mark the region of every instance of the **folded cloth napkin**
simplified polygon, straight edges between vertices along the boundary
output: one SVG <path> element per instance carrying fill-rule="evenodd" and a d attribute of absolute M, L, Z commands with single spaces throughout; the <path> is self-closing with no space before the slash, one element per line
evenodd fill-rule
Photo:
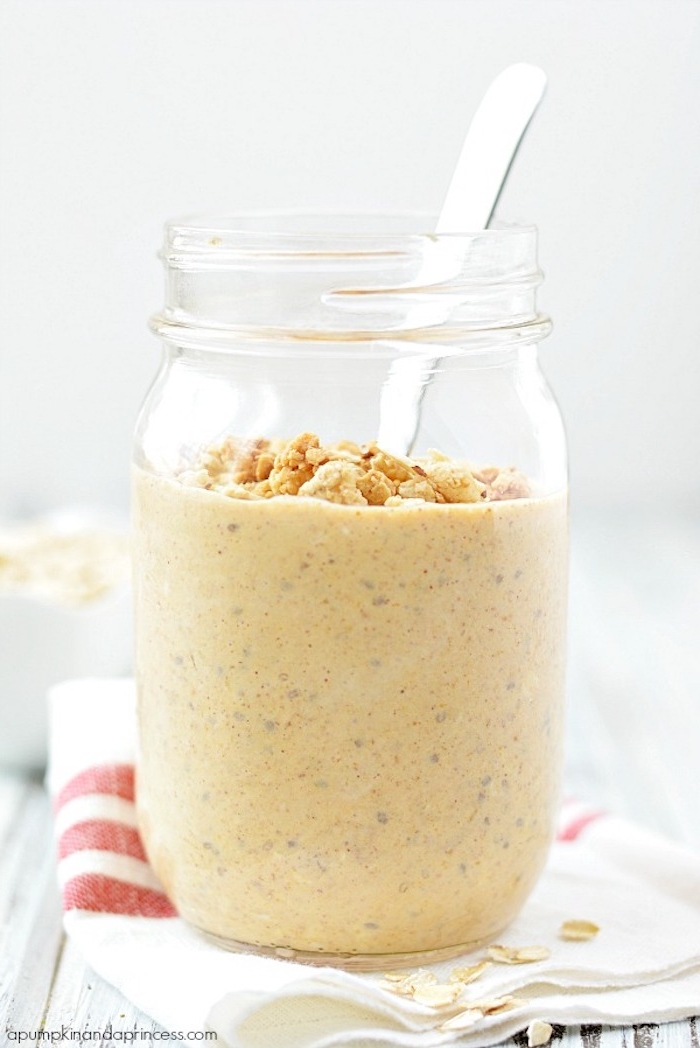
<path fill-rule="evenodd" d="M 47 781 L 54 803 L 59 875 L 64 904 L 66 929 L 89 965 L 158 1023 L 170 1031 L 215 1031 L 230 1048 L 327 1048 L 331 1046 L 431 1048 L 441 1045 L 493 1045 L 529 1027 L 529 1043 L 544 1043 L 550 1024 L 658 1022 L 691 1017 L 700 1012 L 700 856 L 621 820 L 569 803 L 564 806 L 559 834 L 539 885 L 517 919 L 500 935 L 498 945 L 513 948 L 539 947 L 530 963 L 496 963 L 461 974 L 465 984 L 456 1001 L 449 979 L 456 969 L 471 969 L 489 957 L 486 948 L 427 968 L 400 981 L 222 950 L 205 940 L 178 917 L 149 866 L 138 835 L 134 808 L 135 698 L 132 680 L 82 680 L 63 683 L 50 692 L 50 760 Z M 561 937 L 561 925 L 571 920 L 591 921 L 600 931 L 584 942 Z"/>

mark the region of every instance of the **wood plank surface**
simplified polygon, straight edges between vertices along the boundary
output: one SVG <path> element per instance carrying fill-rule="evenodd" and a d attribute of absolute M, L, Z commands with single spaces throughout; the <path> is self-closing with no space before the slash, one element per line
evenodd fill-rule
<path fill-rule="evenodd" d="M 60 1031 L 64 1026 L 74 1030 L 147 1030 L 161 1029 L 86 965 L 73 944 L 64 934 L 54 855 L 50 807 L 45 791 L 39 782 L 8 777 L 0 780 L 0 1037 L 8 1038 L 10 1031 Z"/>
<path fill-rule="evenodd" d="M 0 855 L 0 910 L 3 930 L 0 966 L 0 1014 L 10 1028 L 33 1029 L 43 1012 L 51 986 L 62 937 L 52 851 L 47 845 L 48 822 L 47 801 L 41 786 L 35 782 L 26 782 L 21 792 L 9 785 L 5 790 L 5 803 L 14 796 L 15 804 L 14 815 L 7 817 Z"/>
<path fill-rule="evenodd" d="M 698 625 L 700 621 L 700 527 L 697 520 L 636 520 L 632 517 L 613 520 L 590 518 L 574 524 L 572 565 L 566 783 L 567 791 L 700 849 L 700 661 L 698 657 Z M 86 966 L 74 945 L 63 934 L 55 870 L 50 809 L 40 781 L 0 773 L 0 1043 L 9 1045 L 12 1030 L 136 1030 L 146 1032 L 161 1029 Z M 593 1026 L 555 1028 L 551 1043 L 560 1048 L 700 1048 L 700 1018 L 682 1022 L 624 1028 Z M 509 1043 L 520 1048 L 527 1042 L 521 1035 Z"/>

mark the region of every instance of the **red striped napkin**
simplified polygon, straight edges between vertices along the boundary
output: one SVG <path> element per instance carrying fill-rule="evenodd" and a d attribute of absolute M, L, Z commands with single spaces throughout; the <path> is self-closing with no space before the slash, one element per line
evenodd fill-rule
<path fill-rule="evenodd" d="M 69 780 L 55 798 L 54 807 L 56 822 L 58 863 L 63 883 L 62 893 L 64 909 L 149 917 L 176 917 L 176 912 L 148 867 L 146 855 L 136 825 L 134 802 L 134 765 L 125 763 L 111 763 L 89 767 Z"/>
<path fill-rule="evenodd" d="M 214 1029 L 223 1043 L 240 1048 L 318 1048 L 393 1045 L 433 1048 L 437 1044 L 492 1045 L 538 1020 L 560 1023 L 626 1023 L 684 1018 L 700 1012 L 700 857 L 652 834 L 577 803 L 566 803 L 548 868 L 521 915 L 499 939 L 504 946 L 542 945 L 550 951 L 546 959 L 527 965 L 492 965 L 469 991 L 464 1001 L 514 995 L 518 1002 L 508 1010 L 487 1015 L 468 1030 L 438 1030 L 446 1014 L 383 989 L 379 978 L 222 951 L 189 929 L 177 915 L 148 864 L 137 830 L 134 801 L 135 703 L 133 682 L 126 680 L 83 680 L 61 684 L 50 693 L 51 737 L 48 785 L 53 799 L 58 862 L 66 929 L 93 968 L 160 1024 L 173 1031 Z M 565 942 L 558 934 L 563 920 L 586 919 L 601 927 L 593 941 Z M 473 964 L 484 956 L 480 951 L 430 968 L 441 983 L 454 967 Z"/>

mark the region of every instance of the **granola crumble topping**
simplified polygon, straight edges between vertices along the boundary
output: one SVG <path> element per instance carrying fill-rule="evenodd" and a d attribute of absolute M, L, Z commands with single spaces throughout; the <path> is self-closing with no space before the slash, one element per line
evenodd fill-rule
<path fill-rule="evenodd" d="M 245 499 L 264 499 L 280 495 L 318 498 L 345 505 L 390 507 L 409 503 L 416 504 L 475 503 L 527 497 L 532 493 L 528 479 L 513 467 L 486 466 L 478 468 L 449 458 L 439 451 L 431 450 L 427 456 L 411 458 L 390 454 L 372 441 L 362 446 L 346 441 L 324 445 L 315 433 L 303 432 L 287 442 L 258 438 L 238 439 L 230 436 L 202 451 L 177 474 L 180 482 L 218 492 L 232 498 Z"/>

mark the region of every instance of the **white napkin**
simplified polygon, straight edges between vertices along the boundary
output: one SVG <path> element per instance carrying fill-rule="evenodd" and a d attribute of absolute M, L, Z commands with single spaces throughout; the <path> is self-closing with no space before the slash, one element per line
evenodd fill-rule
<path fill-rule="evenodd" d="M 363 975 L 221 950 L 195 933 L 173 912 L 143 854 L 136 828 L 133 800 L 133 763 L 135 748 L 134 686 L 130 680 L 83 680 L 64 683 L 51 690 L 50 761 L 47 782 L 55 803 L 59 878 L 63 892 L 66 930 L 92 968 L 170 1032 L 213 1030 L 230 1048 L 327 1048 L 331 1046 L 436 1048 L 440 1045 L 493 1045 L 535 1022 L 627 1024 L 683 1019 L 700 1013 L 700 856 L 638 827 L 571 803 L 564 806 L 559 836 L 538 887 L 510 928 L 499 936 L 499 944 L 513 947 L 546 946 L 550 956 L 534 963 L 493 964 L 463 990 L 459 1001 L 446 1007 L 428 1006 L 384 988 L 381 975 Z M 469 1002 L 515 996 L 508 1009 L 482 1014 L 466 1029 L 440 1029 L 445 1021 L 469 1009 Z M 484 949 L 428 968 L 439 984 L 447 983 L 452 970 L 477 964 L 487 955 Z M 574 919 L 592 921 L 601 930 L 589 941 L 565 941 L 559 934 L 562 923 Z"/>

